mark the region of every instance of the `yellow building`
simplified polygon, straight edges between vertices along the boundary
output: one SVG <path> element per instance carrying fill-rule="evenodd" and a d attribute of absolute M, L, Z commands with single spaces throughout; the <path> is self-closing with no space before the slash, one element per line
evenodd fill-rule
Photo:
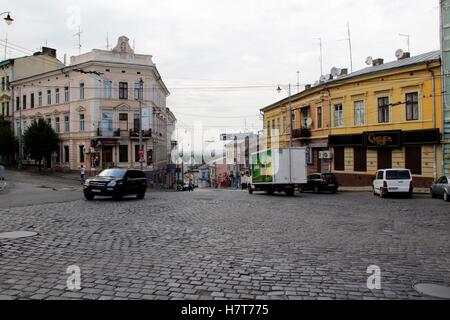
<path fill-rule="evenodd" d="M 295 129 L 279 137 L 282 145 L 293 139 L 295 145 L 310 147 L 310 157 L 309 162 L 313 170 L 325 172 L 327 166 L 319 165 L 318 153 L 314 151 L 314 146 L 331 151 L 329 170 L 336 174 L 341 185 L 354 186 L 371 185 L 372 178 L 377 169 L 386 168 L 408 168 L 413 172 L 415 187 L 429 187 L 431 180 L 442 173 L 442 152 L 441 145 L 442 113 L 440 70 L 440 52 L 436 51 L 413 57 L 405 54 L 398 60 L 384 64 L 382 59 L 376 59 L 370 67 L 348 74 L 344 74 L 330 78 L 289 98 L 295 119 L 293 127 L 310 129 L 310 133 L 302 134 L 296 139 Z M 282 119 L 288 104 L 285 99 L 264 109 L 264 128 L 278 128 L 278 118 Z M 327 135 L 328 144 L 319 143 Z M 321 115 L 320 124 L 317 116 L 319 107 Z"/>

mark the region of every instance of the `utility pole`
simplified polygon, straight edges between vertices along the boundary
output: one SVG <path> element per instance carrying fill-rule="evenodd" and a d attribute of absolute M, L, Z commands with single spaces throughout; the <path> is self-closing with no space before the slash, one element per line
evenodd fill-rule
<path fill-rule="evenodd" d="M 291 128 L 289 136 L 289 146 L 292 147 L 293 141 L 292 142 L 292 137 L 294 125 L 293 113 L 291 103 L 291 84 L 289 84 L 288 95 L 289 93 L 289 110 L 291 114 L 290 115 L 291 124 Z"/>
<path fill-rule="evenodd" d="M 73 35 L 73 36 L 77 36 L 78 38 L 78 44 L 77 47 L 78 45 L 79 56 L 81 53 L 81 46 L 82 48 L 81 41 L 81 36 L 82 32 L 80 28 L 80 25 L 78 28 L 78 32 Z"/>
<path fill-rule="evenodd" d="M 139 92 L 138 96 L 139 104 L 139 147 L 140 167 L 140 169 L 143 170 L 144 152 L 143 145 L 142 126 L 142 106 L 143 86 L 144 82 L 142 78 L 140 78 L 139 83 Z"/>
<path fill-rule="evenodd" d="M 22 105 L 21 107 L 20 102 L 21 90 L 19 85 L 19 89 L 18 94 L 19 99 L 16 99 L 16 103 L 18 100 L 19 102 L 17 105 L 19 109 L 19 129 L 18 127 L 19 133 L 19 158 L 18 169 L 22 169 L 23 148 L 22 126 Z"/>

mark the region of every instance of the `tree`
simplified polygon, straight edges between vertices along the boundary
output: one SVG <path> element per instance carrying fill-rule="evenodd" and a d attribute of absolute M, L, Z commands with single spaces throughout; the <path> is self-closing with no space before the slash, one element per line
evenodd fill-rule
<path fill-rule="evenodd" d="M 52 152 L 58 149 L 58 145 L 59 139 L 57 134 L 47 122 L 43 119 L 39 117 L 38 121 L 33 121 L 29 127 L 25 130 L 23 137 L 24 148 L 26 153 L 30 156 L 30 158 L 38 162 L 40 172 L 43 158 L 49 158 Z"/>
<path fill-rule="evenodd" d="M 0 156 L 8 158 L 12 155 L 14 154 L 16 140 L 9 121 L 5 121 L 1 116 L 0 119 Z"/>

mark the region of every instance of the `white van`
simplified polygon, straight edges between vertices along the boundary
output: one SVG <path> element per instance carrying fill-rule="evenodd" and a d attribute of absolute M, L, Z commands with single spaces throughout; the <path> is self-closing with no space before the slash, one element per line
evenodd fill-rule
<path fill-rule="evenodd" d="M 412 197 L 413 192 L 412 177 L 411 173 L 409 169 L 383 169 L 377 171 L 376 175 L 373 181 L 373 191 L 374 195 L 378 195 L 383 198 L 389 194 L 396 193 L 403 193 L 408 195 L 408 197 Z"/>

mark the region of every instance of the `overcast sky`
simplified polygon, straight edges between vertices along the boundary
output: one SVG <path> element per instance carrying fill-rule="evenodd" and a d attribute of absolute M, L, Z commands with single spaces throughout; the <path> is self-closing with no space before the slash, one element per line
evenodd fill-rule
<path fill-rule="evenodd" d="M 180 128 L 190 128 L 196 120 L 201 120 L 204 126 L 213 129 L 226 126 L 230 130 L 258 129 L 262 127 L 259 109 L 287 96 L 287 89 L 279 94 L 275 91 L 279 83 L 285 90 L 290 82 L 294 94 L 297 90 L 297 71 L 300 71 L 300 84 L 312 83 L 320 77 L 318 37 L 322 37 L 324 73 L 328 73 L 331 67 L 349 68 L 348 42 L 339 40 L 347 38 L 347 20 L 351 24 L 354 70 L 364 68 L 366 56 L 381 57 L 388 61 L 395 60 L 394 51 L 399 48 L 407 49 L 406 40 L 398 34 L 411 34 L 411 50 L 413 55 L 439 49 L 439 0 L 277 0 L 241 0 L 217 1 L 213 0 L 115 1 L 48 1 L 2 0 L 1 11 L 10 11 L 15 21 L 11 26 L 1 25 L 0 36 L 3 40 L 8 33 L 9 42 L 34 51 L 46 44 L 58 50 L 59 57 L 77 54 L 75 34 L 77 21 L 75 13 L 79 10 L 82 35 L 82 53 L 95 48 L 105 49 L 107 31 L 113 46 L 119 36 L 124 35 L 135 41 L 136 53 L 151 54 L 171 94 L 168 99 L 168 105 L 175 113 Z M 8 51 L 8 57 L 24 54 L 12 49 Z"/>

